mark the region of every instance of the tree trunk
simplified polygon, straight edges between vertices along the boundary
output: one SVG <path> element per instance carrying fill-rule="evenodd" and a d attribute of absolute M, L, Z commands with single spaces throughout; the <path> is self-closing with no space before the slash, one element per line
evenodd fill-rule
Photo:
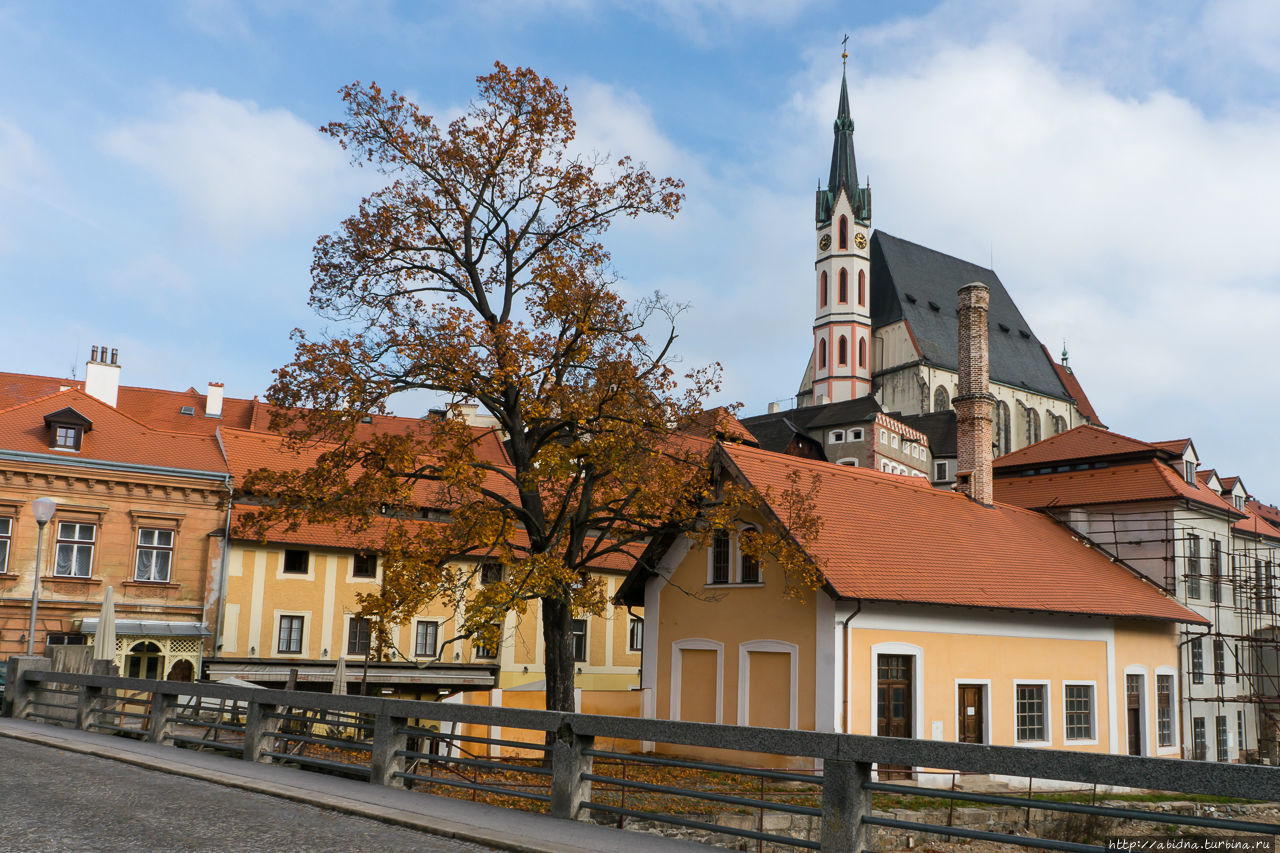
<path fill-rule="evenodd" d="M 543 627 L 545 676 L 546 684 L 546 709 L 565 712 L 575 712 L 575 664 L 572 645 L 572 615 L 568 602 L 558 598 L 541 598 Z"/>

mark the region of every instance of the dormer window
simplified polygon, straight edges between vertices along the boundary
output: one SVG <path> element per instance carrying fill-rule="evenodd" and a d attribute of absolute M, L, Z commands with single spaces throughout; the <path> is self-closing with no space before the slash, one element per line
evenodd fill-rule
<path fill-rule="evenodd" d="M 49 445 L 51 449 L 76 452 L 81 449 L 83 435 L 92 429 L 92 422 L 72 408 L 68 407 L 44 416 L 44 422 L 49 432 Z"/>
<path fill-rule="evenodd" d="M 1233 500 L 1235 508 L 1239 510 L 1243 510 L 1245 505 L 1245 496 L 1237 494 L 1233 496 Z"/>
<path fill-rule="evenodd" d="M 1195 464 L 1190 460 L 1184 460 L 1184 475 L 1186 482 L 1192 485 L 1195 485 Z"/>

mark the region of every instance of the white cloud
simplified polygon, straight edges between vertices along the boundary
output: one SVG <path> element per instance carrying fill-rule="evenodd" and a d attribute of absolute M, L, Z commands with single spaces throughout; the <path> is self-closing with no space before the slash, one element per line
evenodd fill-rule
<path fill-rule="evenodd" d="M 279 234 L 331 207 L 339 195 L 350 195 L 356 181 L 343 153 L 313 127 L 285 108 L 264 109 L 251 101 L 235 101 L 213 92 L 184 91 L 165 98 L 157 117 L 124 124 L 107 133 L 103 140 L 106 150 L 152 176 L 172 192 L 190 216 L 224 242 L 240 242 L 256 236 Z"/>

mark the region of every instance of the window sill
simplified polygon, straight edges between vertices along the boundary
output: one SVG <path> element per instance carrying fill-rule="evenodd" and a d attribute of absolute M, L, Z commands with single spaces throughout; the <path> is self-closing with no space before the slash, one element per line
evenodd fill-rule
<path fill-rule="evenodd" d="M 1100 742 L 1095 738 L 1091 739 L 1064 739 L 1064 746 L 1096 746 Z"/>
<path fill-rule="evenodd" d="M 103 582 L 101 578 L 91 576 L 87 577 L 55 576 L 41 576 L 41 584 L 78 584 L 99 585 Z"/>
<path fill-rule="evenodd" d="M 170 589 L 175 590 L 180 589 L 180 584 L 170 581 L 161 582 L 153 581 L 126 580 L 121 582 L 121 586 L 137 588 L 140 590 L 147 589 Z"/>
<path fill-rule="evenodd" d="M 1015 746 L 1020 747 L 1029 747 L 1036 748 L 1051 747 L 1053 742 L 1046 740 L 1028 741 L 1024 740 L 1015 740 Z"/>
<path fill-rule="evenodd" d="M 762 582 L 751 582 L 747 583 L 739 582 L 733 583 L 708 583 L 704 585 L 704 589 L 731 588 L 762 588 L 765 584 Z"/>

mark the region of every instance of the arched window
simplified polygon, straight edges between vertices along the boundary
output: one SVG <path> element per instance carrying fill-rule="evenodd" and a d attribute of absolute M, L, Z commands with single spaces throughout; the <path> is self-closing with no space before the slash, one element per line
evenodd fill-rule
<path fill-rule="evenodd" d="M 131 647 L 125 658 L 125 676 L 131 678 L 159 679 L 164 662 L 160 647 L 154 643 L 145 641 L 137 643 Z"/>
<path fill-rule="evenodd" d="M 1033 408 L 1028 408 L 1026 414 L 1026 436 L 1028 444 L 1032 444 L 1041 440 L 1042 436 L 1042 421 L 1037 411 Z"/>
<path fill-rule="evenodd" d="M 739 543 L 740 583 L 759 583 L 761 579 L 760 574 L 760 563 L 758 554 L 752 552 L 757 551 L 759 547 L 759 531 L 753 527 L 747 527 L 739 533 Z"/>
<path fill-rule="evenodd" d="M 935 412 L 945 411 L 950 408 L 950 398 L 946 387 L 939 385 L 934 393 L 934 404 L 933 408 Z"/>
<path fill-rule="evenodd" d="M 844 304 L 848 302 L 848 279 L 847 270 L 842 268 L 839 275 L 838 298 L 839 303 Z"/>
<path fill-rule="evenodd" d="M 994 447 L 996 456 L 1001 456 L 1011 452 L 1011 411 L 1006 401 L 997 401 L 995 413 L 995 430 Z"/>
<path fill-rule="evenodd" d="M 825 339 L 819 340 L 818 359 L 818 365 L 819 369 L 825 369 L 827 366 L 827 347 Z"/>
<path fill-rule="evenodd" d="M 848 363 L 848 345 L 846 336 L 840 335 L 838 342 L 838 349 L 837 362 L 839 366 L 846 366 Z"/>
<path fill-rule="evenodd" d="M 858 270 L 858 302 L 859 306 L 866 306 L 865 291 L 865 270 Z"/>
<path fill-rule="evenodd" d="M 825 270 L 821 273 L 820 294 L 820 307 L 826 307 L 828 302 L 828 278 L 827 273 Z"/>
<path fill-rule="evenodd" d="M 860 337 L 858 347 L 858 367 L 866 367 L 866 339 Z"/>
<path fill-rule="evenodd" d="M 716 584 L 726 584 L 730 582 L 730 533 L 725 530 L 716 530 L 713 535 L 712 548 L 711 583 Z"/>
<path fill-rule="evenodd" d="M 838 247 L 843 250 L 848 248 L 848 234 L 847 217 L 841 215 L 839 222 Z"/>

